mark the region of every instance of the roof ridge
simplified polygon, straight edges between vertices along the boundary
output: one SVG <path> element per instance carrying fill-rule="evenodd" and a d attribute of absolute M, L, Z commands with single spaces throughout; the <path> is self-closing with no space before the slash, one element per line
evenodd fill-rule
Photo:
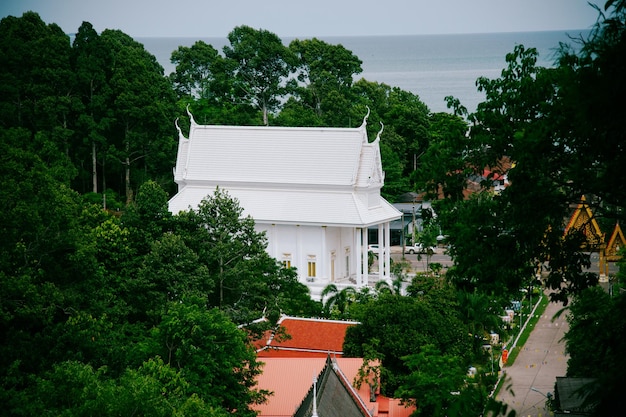
<path fill-rule="evenodd" d="M 348 324 L 362 324 L 358 321 L 352 320 L 340 320 L 334 319 L 316 318 L 312 317 L 312 318 L 283 315 L 279 320 L 277 324 L 281 324 L 284 320 L 289 319 L 293 320 L 306 321 L 323 322 L 327 323 Z"/>

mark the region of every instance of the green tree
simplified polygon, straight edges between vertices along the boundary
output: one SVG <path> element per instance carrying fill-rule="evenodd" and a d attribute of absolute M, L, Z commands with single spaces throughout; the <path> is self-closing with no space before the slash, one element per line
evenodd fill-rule
<path fill-rule="evenodd" d="M 232 413 L 236 411 L 239 416 L 254 416 L 255 412 L 250 409 L 249 405 L 261 403 L 268 393 L 254 388 L 256 383 L 255 378 L 261 371 L 253 346 L 249 343 L 247 334 L 228 319 L 226 315 L 217 309 L 207 309 L 203 303 L 195 303 L 191 300 L 182 303 L 176 302 L 169 303 L 161 323 L 155 331 L 154 337 L 159 341 L 159 349 L 166 364 L 179 371 L 189 384 L 189 391 Z"/>
<path fill-rule="evenodd" d="M 396 396 L 408 404 L 416 406 L 415 416 L 431 416 L 436 417 L 449 415 L 449 408 L 456 400 L 465 384 L 465 368 L 461 357 L 443 354 L 432 344 L 421 346 L 418 353 L 407 355 L 404 359 L 410 372 L 404 383 L 396 390 Z"/>
<path fill-rule="evenodd" d="M 83 22 L 79 28 L 72 45 L 72 67 L 76 77 L 78 95 L 83 107 L 77 117 L 77 134 L 80 138 L 75 145 L 78 149 L 74 149 L 77 165 L 82 166 L 83 159 L 90 151 L 91 161 L 91 191 L 97 194 L 99 189 L 98 172 L 98 152 L 106 150 L 107 140 L 105 136 L 110 120 L 109 114 L 110 92 L 108 84 L 110 76 L 109 70 L 113 65 L 113 54 L 110 48 L 106 47 L 92 25 L 88 22 Z M 85 145 L 88 149 L 82 149 Z"/>
<path fill-rule="evenodd" d="M 234 28 L 228 35 L 230 44 L 224 47 L 225 57 L 233 62 L 234 94 L 246 102 L 254 105 L 262 114 L 262 125 L 269 125 L 269 114 L 279 108 L 280 102 L 286 91 L 285 86 L 286 80 L 292 71 L 295 61 L 293 55 L 277 35 L 263 29 L 257 30 L 244 25 Z"/>
<path fill-rule="evenodd" d="M 254 229 L 254 221 L 250 216 L 242 217 L 243 209 L 237 200 L 230 197 L 226 191 L 217 188 L 214 193 L 202 200 L 197 209 L 178 216 L 184 222 L 190 222 L 194 234 L 191 238 L 190 246 L 198 253 L 202 262 L 207 266 L 212 279 L 215 283 L 215 289 L 209 297 L 210 305 L 222 308 L 234 304 L 247 296 L 250 282 L 260 275 L 261 271 L 255 270 L 255 266 L 265 255 L 266 237 Z"/>
<path fill-rule="evenodd" d="M 222 124 L 245 125 L 258 124 L 258 112 L 253 103 L 243 97 L 243 92 L 236 86 L 238 82 L 233 75 L 238 64 L 235 60 L 223 57 L 213 46 L 197 40 L 191 47 L 180 47 L 171 53 L 171 62 L 176 65 L 175 72 L 168 75 L 177 97 L 179 109 L 184 111 L 187 106 L 191 108 L 195 119 L 205 124 Z M 186 120 L 181 120 L 183 129 Z"/>
<path fill-rule="evenodd" d="M 620 99 L 626 91 L 623 81 L 624 53 L 626 49 L 626 3 L 622 0 L 606 0 L 603 13 L 598 7 L 599 19 L 587 39 L 581 37 L 564 46 L 559 61 L 559 98 L 557 110 L 561 116 L 558 131 L 567 146 L 562 148 L 567 157 L 562 167 L 564 173 L 577 187 L 580 194 L 592 193 L 600 198 L 601 204 L 593 208 L 598 211 L 598 217 L 607 216 L 614 222 L 618 211 L 614 207 L 623 207 L 626 196 L 626 187 L 623 180 L 624 153 L 615 151 L 624 147 L 625 137 L 622 121 L 626 112 L 626 104 Z"/>
<path fill-rule="evenodd" d="M 0 329 L 4 342 L 0 369 L 7 369 L 11 362 L 30 355 L 35 359 L 23 365 L 36 370 L 47 356 L 48 340 L 31 338 L 62 317 L 65 304 L 63 289 L 84 277 L 80 265 L 76 264 L 74 257 L 80 232 L 78 220 L 80 216 L 80 197 L 69 188 L 66 182 L 55 177 L 56 171 L 52 169 L 34 153 L 31 133 L 24 129 L 12 129 L 0 129 L 0 197 L 5 204 L 0 219 L 0 233 L 3 237 L 0 243 L 0 291 L 2 300 L 0 310 Z"/>
<path fill-rule="evenodd" d="M 334 284 L 329 284 L 322 291 L 321 296 L 324 303 L 323 314 L 327 317 L 335 319 L 343 319 L 350 318 L 350 305 L 356 302 L 357 292 L 355 288 L 350 286 L 342 288 L 341 290 Z"/>
<path fill-rule="evenodd" d="M 596 416 L 613 414 L 618 404 L 623 384 L 623 375 L 619 370 L 625 365 L 626 343 L 626 323 L 624 319 L 624 311 L 626 311 L 626 302 L 623 294 L 612 297 L 600 287 L 593 287 L 584 291 L 574 299 L 568 312 L 569 328 L 564 337 L 566 341 L 566 349 L 569 354 L 567 375 L 573 377 L 594 378 L 595 382 L 585 389 L 589 395 L 588 400 L 594 410 L 592 415 Z"/>
<path fill-rule="evenodd" d="M 114 120 L 109 131 L 109 156 L 121 169 L 123 181 L 120 188 L 125 191 L 126 202 L 130 203 L 134 197 L 134 190 L 147 179 L 144 173 L 150 173 L 156 181 L 161 180 L 155 176 L 167 172 L 172 165 L 175 153 L 174 132 L 174 95 L 169 82 L 163 75 L 163 69 L 152 55 L 145 51 L 144 47 L 119 30 L 104 30 L 100 36 L 105 47 L 113 52 L 114 62 L 109 83 L 114 100 L 108 104 Z M 172 182 L 168 175 L 167 181 Z"/>
<path fill-rule="evenodd" d="M 163 234 L 171 230 L 173 222 L 172 215 L 169 211 L 168 204 L 168 195 L 157 182 L 150 180 L 143 183 L 139 188 L 135 201 L 128 205 L 121 218 L 122 222 L 126 228 L 130 229 L 132 242 L 130 242 L 137 252 L 142 255 L 147 253 L 154 241 L 161 238 Z"/>
<path fill-rule="evenodd" d="M 481 78 L 477 81 L 480 90 L 486 93 L 486 102 L 479 103 L 476 113 L 469 116 L 473 123 L 468 140 L 456 141 L 457 168 L 450 166 L 432 183 L 458 186 L 445 192 L 453 198 L 450 203 L 437 205 L 439 220 L 449 236 L 450 251 L 455 260 L 455 267 L 448 273 L 456 283 L 466 289 L 477 288 L 481 291 L 496 294 L 514 293 L 527 282 L 533 279 L 539 265 L 550 259 L 547 282 L 550 287 L 560 290 L 558 297 L 565 300 L 570 292 L 594 282 L 581 269 L 556 267 L 571 259 L 569 250 L 561 244 L 563 219 L 568 215 L 569 203 L 580 199 L 580 189 L 570 183 L 561 168 L 567 161 L 565 143 L 554 128 L 560 116 L 554 109 L 557 92 L 558 70 L 536 67 L 537 51 L 519 45 L 506 58 L 507 65 L 500 78 L 492 80 Z M 482 180 L 485 167 L 494 175 L 507 175 L 510 184 L 501 193 L 493 193 L 493 177 Z M 462 201 L 460 196 L 471 184 L 475 195 Z M 565 277 L 568 286 L 562 286 Z"/>
<path fill-rule="evenodd" d="M 213 95 L 212 88 L 216 75 L 214 72 L 219 66 L 215 63 L 221 59 L 219 53 L 214 47 L 200 40 L 198 40 L 190 47 L 179 46 L 177 50 L 173 51 L 171 55 L 171 61 L 176 67 L 175 72 L 169 75 L 179 99 L 187 97 L 198 99 L 210 99 Z"/>
<path fill-rule="evenodd" d="M 187 415 L 208 416 L 227 416 L 227 411 L 217 408 L 211 407 L 196 395 L 189 394 L 189 386 L 180 373 L 162 362 L 161 358 L 146 361 L 139 369 L 129 369 L 118 379 L 109 378 L 106 368 L 95 369 L 91 366 L 80 362 L 68 361 L 55 365 L 53 369 L 37 379 L 35 387 L 12 410 L 12 415 L 65 415 L 70 416 L 91 415 L 114 416 L 131 414 L 157 416 L 183 416 Z"/>
<path fill-rule="evenodd" d="M 384 371 L 382 385 L 383 391 L 386 395 L 393 396 L 397 388 L 403 384 L 411 371 L 402 358 L 429 344 L 434 344 L 444 355 L 461 356 L 467 351 L 467 333 L 453 309 L 445 308 L 453 302 L 445 300 L 452 296 L 443 292 L 432 292 L 421 297 L 405 296 L 382 293 L 377 298 L 365 303 L 353 305 L 352 310 L 353 318 L 359 321 L 359 325 L 350 327 L 347 331 L 344 346 L 346 357 L 362 357 L 366 346 L 375 338 L 380 341 L 376 351 L 380 353 Z"/>
<path fill-rule="evenodd" d="M 155 241 L 152 246 L 152 250 L 143 258 L 143 263 L 137 273 L 137 278 L 130 281 L 127 285 L 130 299 L 137 315 L 144 313 L 152 317 L 160 317 L 168 302 L 179 302 L 190 297 L 205 299 L 214 291 L 214 284 L 207 268 L 199 259 L 198 255 L 185 245 L 184 241 L 180 236 L 173 234 L 164 234 L 161 238 Z"/>
<path fill-rule="evenodd" d="M 25 127 L 34 133 L 41 130 L 48 132 L 55 128 L 70 128 L 68 117 L 74 105 L 71 94 L 74 83 L 74 75 L 70 67 L 70 47 L 69 38 L 57 24 L 46 25 L 36 12 L 28 11 L 21 17 L 7 16 L 0 21 L 0 60 L 3 64 L 3 68 L 0 72 L 0 124 L 4 127 Z M 58 144 L 65 152 L 67 144 Z"/>
<path fill-rule="evenodd" d="M 297 39 L 290 43 L 289 48 L 295 55 L 298 61 L 296 80 L 292 86 L 294 94 L 298 97 L 300 105 L 311 110 L 318 118 L 323 118 L 328 107 L 329 103 L 327 103 L 330 92 L 336 92 L 343 95 L 347 94 L 353 85 L 353 76 L 362 72 L 362 61 L 351 52 L 340 45 L 331 45 L 316 38 L 303 40 Z"/>
<path fill-rule="evenodd" d="M 471 167 L 465 165 L 465 157 L 469 144 L 466 135 L 468 131 L 468 124 L 461 117 L 445 113 L 430 114 L 430 125 L 429 132 L 431 137 L 427 146 L 420 149 L 423 153 L 416 155 L 413 166 L 416 185 L 417 190 L 425 191 L 427 196 L 431 200 L 436 200 L 440 194 L 453 201 L 463 200 L 463 191 L 467 177 L 472 173 Z"/>
<path fill-rule="evenodd" d="M 264 315 L 277 320 L 281 312 L 319 312 L 319 305 L 311 301 L 307 287 L 298 282 L 294 270 L 284 268 L 266 252 L 267 240 L 264 233 L 256 231 L 254 220 L 249 216 L 243 216 L 243 209 L 237 200 L 231 197 L 224 190 L 217 188 L 213 195 L 207 196 L 199 205 L 197 209 L 179 214 L 176 219 L 176 231 L 184 240 L 187 246 L 197 254 L 200 262 L 207 268 L 213 288 L 207 295 L 208 305 L 212 307 L 218 307 L 225 312 L 236 322 L 241 324 L 248 323 Z"/>

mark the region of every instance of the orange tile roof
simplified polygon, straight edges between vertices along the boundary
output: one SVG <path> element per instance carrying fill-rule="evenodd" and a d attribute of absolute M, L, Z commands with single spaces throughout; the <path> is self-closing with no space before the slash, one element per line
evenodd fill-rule
<path fill-rule="evenodd" d="M 313 382 L 313 377 L 317 377 L 326 364 L 326 357 L 303 357 L 299 358 L 268 357 L 259 359 L 264 362 L 263 373 L 257 377 L 258 388 L 268 390 L 274 393 L 268 399 L 267 403 L 253 406 L 254 410 L 258 411 L 260 417 L 284 417 L 293 415 L 311 387 Z M 406 408 L 397 400 L 378 395 L 376 402 L 370 402 L 368 385 L 364 383 L 359 390 L 355 390 L 373 417 L 385 416 L 392 417 L 408 417 L 415 408 Z M 353 382 L 362 364 L 362 358 L 347 358 L 337 357 L 336 361 L 340 371 L 344 374 L 347 381 Z"/>
<path fill-rule="evenodd" d="M 268 390 L 273 393 L 265 404 L 256 405 L 252 408 L 259 412 L 258 416 L 273 417 L 292 416 L 312 385 L 313 377 L 317 377 L 325 363 L 325 358 L 301 358 L 296 361 L 288 358 L 264 358 L 260 359 L 264 363 L 263 373 L 257 377 L 258 388 Z"/>
<path fill-rule="evenodd" d="M 336 356 L 341 356 L 343 353 L 343 344 L 347 328 L 359 323 L 353 322 L 319 319 L 289 317 L 285 316 L 278 322 L 292 338 L 280 341 L 269 336 L 260 348 L 258 343 L 258 357 L 285 357 L 304 356 L 325 357 L 329 353 Z"/>

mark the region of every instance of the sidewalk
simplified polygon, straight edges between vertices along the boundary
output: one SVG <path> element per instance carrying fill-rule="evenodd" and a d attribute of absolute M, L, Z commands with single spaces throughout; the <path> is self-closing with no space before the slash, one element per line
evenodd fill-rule
<path fill-rule="evenodd" d="M 553 415 L 546 407 L 546 397 L 548 393 L 553 394 L 556 377 L 566 375 L 568 356 L 564 353 L 565 347 L 563 337 L 568 328 L 565 313 L 553 321 L 554 315 L 563 308 L 563 304 L 550 302 L 512 365 L 504 367 L 504 382 L 495 399 L 505 403 L 516 412 L 518 417 L 543 417 Z"/>

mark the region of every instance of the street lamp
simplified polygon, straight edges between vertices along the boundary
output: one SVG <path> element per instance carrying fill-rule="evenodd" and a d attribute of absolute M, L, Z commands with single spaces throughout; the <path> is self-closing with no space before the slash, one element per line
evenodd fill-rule
<path fill-rule="evenodd" d="M 547 400 L 551 400 L 552 398 L 552 394 L 553 393 L 549 392 L 546 394 L 545 394 L 536 388 L 535 387 L 531 387 L 530 390 L 538 393 L 545 397 Z"/>

